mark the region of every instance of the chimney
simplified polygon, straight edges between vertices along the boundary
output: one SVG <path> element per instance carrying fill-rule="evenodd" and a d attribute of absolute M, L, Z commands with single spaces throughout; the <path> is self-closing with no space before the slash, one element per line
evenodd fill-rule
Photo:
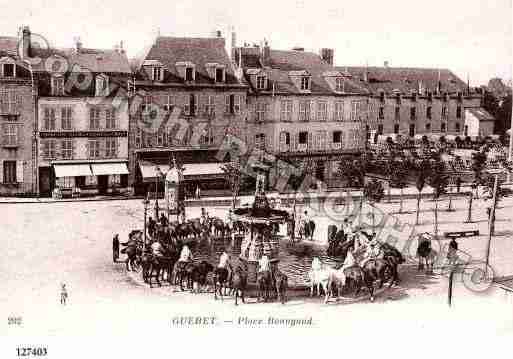
<path fill-rule="evenodd" d="M 31 42 L 30 44 L 31 34 L 29 27 L 30 26 L 23 26 L 22 30 L 21 39 L 22 42 L 21 51 L 20 57 L 23 59 L 29 58 L 30 56 Z"/>
<path fill-rule="evenodd" d="M 320 51 L 321 59 L 329 65 L 333 66 L 334 62 L 334 50 L 332 49 L 326 48 L 322 48 Z"/>
<path fill-rule="evenodd" d="M 264 66 L 268 65 L 270 60 L 270 47 L 267 41 L 268 40 L 264 40 L 264 44 L 261 51 L 262 62 Z"/>
<path fill-rule="evenodd" d="M 125 53 L 124 46 L 124 42 L 125 41 L 121 40 L 119 45 L 120 53 L 124 54 Z"/>
<path fill-rule="evenodd" d="M 389 62 L 388 61 L 384 61 L 384 67 L 387 68 L 389 67 Z"/>
<path fill-rule="evenodd" d="M 80 37 L 75 37 L 75 43 L 76 51 L 77 53 L 81 51 L 82 47 L 82 43 Z"/>
<path fill-rule="evenodd" d="M 216 30 L 216 36 L 217 38 L 221 38 L 222 37 L 222 33 L 221 30 Z"/>

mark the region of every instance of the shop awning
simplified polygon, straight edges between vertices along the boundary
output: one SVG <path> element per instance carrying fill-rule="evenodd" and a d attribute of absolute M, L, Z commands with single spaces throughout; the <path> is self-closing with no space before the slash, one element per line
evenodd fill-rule
<path fill-rule="evenodd" d="M 205 175 L 210 176 L 223 175 L 224 173 L 223 169 L 224 163 L 199 163 L 195 164 L 183 164 L 184 170 L 183 174 L 185 177 L 190 176 L 201 176 Z"/>
<path fill-rule="evenodd" d="M 94 175 L 116 175 L 129 174 L 128 169 L 126 164 L 122 162 L 117 162 L 119 163 L 113 162 L 115 163 L 92 163 L 91 166 L 93 174 Z"/>
<path fill-rule="evenodd" d="M 157 167 L 159 168 L 163 175 L 164 175 L 168 172 L 170 168 L 169 164 L 157 164 L 147 161 L 139 161 L 139 166 L 143 180 L 147 180 L 154 179 L 157 177 Z"/>
<path fill-rule="evenodd" d="M 53 165 L 55 172 L 55 176 L 59 178 L 64 177 L 89 176 L 93 175 L 89 164 L 55 164 Z"/>

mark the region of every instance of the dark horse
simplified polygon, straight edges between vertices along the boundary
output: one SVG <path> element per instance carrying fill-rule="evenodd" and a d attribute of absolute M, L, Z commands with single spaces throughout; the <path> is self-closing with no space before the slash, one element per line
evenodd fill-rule
<path fill-rule="evenodd" d="M 168 275 L 167 276 L 167 280 L 170 284 L 172 282 L 172 278 L 173 268 L 178 258 L 178 254 L 174 247 L 174 246 L 161 243 L 163 248 L 163 256 L 158 256 L 150 253 L 142 255 L 143 271 L 143 279 L 150 284 L 150 287 L 152 287 L 152 278 L 154 278 L 159 286 L 161 286 L 160 279 L 164 280 L 164 274 Z"/>
<path fill-rule="evenodd" d="M 247 271 L 243 268 L 241 266 L 237 266 L 233 273 L 232 278 L 232 290 L 235 294 L 235 305 L 238 305 L 238 301 L 239 293 L 243 303 L 245 303 L 244 295 L 247 285 Z"/>
<path fill-rule="evenodd" d="M 278 300 L 283 304 L 287 301 L 288 279 L 288 277 L 282 272 L 278 270 L 275 271 L 274 275 L 276 292 Z"/>
<path fill-rule="evenodd" d="M 369 291 L 370 295 L 370 301 L 373 302 L 374 300 L 374 282 L 379 280 L 379 288 L 383 288 L 383 285 L 387 280 L 392 279 L 390 283 L 390 287 L 394 284 L 393 275 L 393 268 L 387 260 L 377 258 L 379 259 L 372 259 L 366 262 L 362 268 L 363 276 L 364 283 Z"/>
<path fill-rule="evenodd" d="M 424 263 L 426 266 L 426 274 L 433 274 L 433 267 L 435 259 L 437 254 L 432 248 L 431 244 L 431 240 L 427 238 L 420 234 L 418 238 L 418 245 L 417 249 L 416 254 L 419 259 L 418 266 L 418 271 L 424 269 Z"/>
<path fill-rule="evenodd" d="M 205 286 L 207 281 L 207 277 L 209 273 L 211 273 L 214 269 L 213 265 L 206 261 L 201 261 L 201 262 L 193 266 L 191 271 L 189 272 L 189 276 L 188 280 L 193 293 L 199 293 L 201 290 L 201 286 Z"/>
<path fill-rule="evenodd" d="M 174 266 L 173 271 L 174 284 L 179 285 L 181 290 L 184 291 L 183 282 L 185 280 L 187 281 L 186 285 L 190 284 L 189 283 L 188 278 L 189 278 L 189 274 L 192 273 L 193 267 L 194 267 L 194 263 L 190 262 L 185 262 L 177 261 Z"/>
<path fill-rule="evenodd" d="M 221 298 L 221 301 L 223 298 L 223 287 L 225 290 L 225 294 L 226 296 L 226 291 L 232 279 L 233 272 L 230 271 L 226 268 L 216 268 L 214 272 L 214 296 L 217 301 L 217 292 Z"/>
<path fill-rule="evenodd" d="M 313 240 L 313 236 L 315 231 L 315 222 L 312 220 L 309 221 L 304 223 L 303 226 L 300 231 L 301 235 L 300 236 L 304 235 L 304 238 L 307 239 Z"/>
<path fill-rule="evenodd" d="M 267 271 L 258 272 L 257 275 L 257 286 L 259 291 L 258 300 L 261 298 L 266 302 L 271 298 L 271 294 L 273 290 L 274 284 L 272 272 L 269 270 L 265 270 Z"/>

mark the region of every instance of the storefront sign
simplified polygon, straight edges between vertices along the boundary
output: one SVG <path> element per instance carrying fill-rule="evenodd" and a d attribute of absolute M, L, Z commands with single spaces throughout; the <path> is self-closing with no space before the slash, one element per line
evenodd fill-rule
<path fill-rule="evenodd" d="M 39 133 L 41 138 L 48 138 L 53 137 L 60 138 L 83 137 L 128 137 L 128 131 L 43 131 Z"/>

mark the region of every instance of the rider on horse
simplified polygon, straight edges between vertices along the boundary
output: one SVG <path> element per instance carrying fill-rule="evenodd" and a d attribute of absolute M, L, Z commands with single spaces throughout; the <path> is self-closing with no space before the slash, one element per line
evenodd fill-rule
<path fill-rule="evenodd" d="M 375 260 L 383 257 L 383 252 L 381 248 L 381 246 L 377 240 L 372 240 L 367 247 L 367 249 L 364 255 L 364 258 L 360 264 L 361 267 L 364 267 L 366 263 L 367 263 L 371 260 Z"/>
<path fill-rule="evenodd" d="M 193 260 L 193 256 L 192 253 L 187 245 L 184 245 L 181 251 L 180 256 L 178 261 L 182 263 L 187 263 Z"/>
<path fill-rule="evenodd" d="M 223 251 L 220 257 L 219 261 L 218 268 L 223 268 L 227 270 L 228 272 L 228 278 L 230 278 L 233 271 L 233 269 L 230 262 L 230 258 L 229 254 L 225 251 Z"/>
<path fill-rule="evenodd" d="M 208 212 L 204 209 L 206 208 L 201 208 L 201 212 L 200 223 L 203 227 L 204 226 L 208 225 Z"/>
<path fill-rule="evenodd" d="M 164 249 L 160 241 L 155 240 L 155 241 L 152 242 L 150 247 L 151 249 L 152 254 L 157 258 L 165 257 L 164 256 Z"/>
<path fill-rule="evenodd" d="M 258 263 L 259 263 L 258 272 L 259 273 L 270 271 L 270 263 L 269 259 L 267 255 L 263 255 L 260 259 Z"/>

